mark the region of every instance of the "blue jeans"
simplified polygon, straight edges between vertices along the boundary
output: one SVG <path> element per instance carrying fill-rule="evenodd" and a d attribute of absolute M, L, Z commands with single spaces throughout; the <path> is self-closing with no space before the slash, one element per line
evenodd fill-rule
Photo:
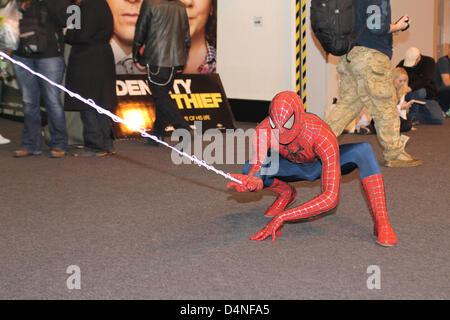
<path fill-rule="evenodd" d="M 426 99 L 426 89 L 422 88 L 415 91 L 411 92 L 406 95 L 406 101 L 409 101 L 413 99 L 426 102 L 425 105 L 414 103 L 411 107 L 409 111 L 409 115 L 410 119 L 418 121 L 423 124 L 443 124 L 444 116 L 441 108 L 437 101 L 433 100 Z"/>
<path fill-rule="evenodd" d="M 33 153 L 39 153 L 41 150 L 42 134 L 40 103 L 42 97 L 46 111 L 49 129 L 51 138 L 50 137 L 49 148 L 67 151 L 68 149 L 66 123 L 64 109 L 62 103 L 60 90 L 47 82 L 35 76 L 28 71 L 19 66 L 14 65 L 17 79 L 22 92 L 24 119 L 24 127 L 22 137 L 21 148 Z M 15 59 L 23 63 L 33 70 L 45 76 L 56 83 L 61 84 L 65 70 L 65 63 L 63 57 L 57 57 L 38 59 L 26 58 L 14 56 Z"/>

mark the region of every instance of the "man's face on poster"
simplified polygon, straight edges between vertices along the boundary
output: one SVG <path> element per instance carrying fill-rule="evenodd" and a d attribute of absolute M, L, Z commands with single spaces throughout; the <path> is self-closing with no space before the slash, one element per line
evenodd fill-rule
<path fill-rule="evenodd" d="M 139 15 L 139 11 L 143 0 L 106 0 L 112 12 L 114 19 L 114 37 L 123 45 L 127 45 L 132 46 L 135 30 L 135 26 Z"/>

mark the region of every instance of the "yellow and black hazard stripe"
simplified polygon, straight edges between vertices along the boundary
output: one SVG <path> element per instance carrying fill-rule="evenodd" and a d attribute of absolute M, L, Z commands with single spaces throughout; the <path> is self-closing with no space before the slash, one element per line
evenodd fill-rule
<path fill-rule="evenodd" d="M 307 101 L 306 98 L 306 48 L 306 0 L 296 0 L 296 88 L 297 92 L 302 99 L 305 109 Z"/>

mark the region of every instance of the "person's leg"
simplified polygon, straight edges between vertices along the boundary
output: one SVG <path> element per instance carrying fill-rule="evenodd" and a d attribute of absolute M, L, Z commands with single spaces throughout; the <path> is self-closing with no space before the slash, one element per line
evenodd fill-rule
<path fill-rule="evenodd" d="M 437 98 L 437 99 L 442 110 L 448 114 L 450 111 L 450 87 L 444 87 L 438 91 Z"/>
<path fill-rule="evenodd" d="M 103 150 L 109 154 L 115 154 L 116 152 L 114 148 L 113 139 L 113 133 L 111 119 L 107 116 L 102 114 L 98 114 L 97 116 L 100 129 L 103 139 Z"/>
<path fill-rule="evenodd" d="M 260 170 L 255 175 L 262 179 L 264 184 L 264 188 L 276 193 L 277 197 L 265 212 L 265 216 L 270 217 L 274 216 L 283 211 L 292 203 L 295 201 L 296 195 L 296 189 L 287 183 L 290 182 L 305 180 L 313 181 L 320 177 L 321 171 L 321 166 L 319 162 L 316 162 L 304 164 L 296 164 L 291 162 L 275 153 L 273 155 L 269 152 Z M 250 163 L 247 161 L 242 170 L 242 174 L 248 174 L 250 170 Z M 278 169 L 276 171 L 269 169 L 273 165 L 272 160 L 276 158 L 278 162 L 277 165 Z M 302 171 L 302 166 L 309 168 Z"/>
<path fill-rule="evenodd" d="M 155 121 L 153 125 L 153 134 L 159 138 L 164 138 L 165 129 L 168 124 L 168 117 L 162 104 L 163 99 L 162 96 L 166 94 L 164 88 L 153 84 L 149 82 L 149 85 L 155 105 Z"/>
<path fill-rule="evenodd" d="M 340 157 L 341 173 L 343 175 L 347 174 L 358 168 L 361 180 L 368 176 L 381 173 L 378 163 L 371 144 L 366 142 L 361 143 L 345 144 L 339 146 Z"/>
<path fill-rule="evenodd" d="M 294 163 L 279 155 L 273 154 L 269 152 L 260 169 L 255 175 L 263 180 L 265 189 L 273 185 L 275 179 L 279 179 L 286 182 L 302 181 L 306 180 L 312 182 L 322 177 L 322 165 L 320 161 L 309 162 L 305 163 Z M 358 167 L 360 175 L 361 180 L 368 176 L 381 173 L 380 169 L 371 145 L 365 141 L 361 143 L 345 144 L 339 146 L 339 158 L 342 175 L 348 174 Z M 272 159 L 278 159 L 278 171 L 267 170 L 272 164 Z M 242 174 L 249 174 L 251 163 L 247 162 L 242 169 Z M 266 174 L 263 172 L 271 172 Z"/>
<path fill-rule="evenodd" d="M 266 190 L 274 191 L 278 196 L 265 212 L 265 216 L 272 217 L 285 210 L 289 205 L 295 201 L 297 194 L 295 188 L 288 184 L 288 182 L 302 181 L 303 180 L 314 181 L 321 177 L 321 163 L 317 161 L 309 163 L 299 164 L 293 163 L 275 153 L 273 154 L 269 153 L 260 170 L 255 175 L 262 179 Z M 248 161 L 244 166 L 242 172 L 244 174 L 248 174 L 250 169 L 250 164 Z M 270 169 L 273 165 L 272 161 L 276 158 L 278 162 L 276 165 L 279 169 L 275 171 Z"/>
<path fill-rule="evenodd" d="M 336 105 L 326 117 L 325 121 L 330 127 L 335 135 L 339 136 L 349 124 L 352 121 L 360 114 L 362 109 L 364 106 L 357 93 L 357 85 L 349 67 L 349 63 L 347 62 L 345 57 L 341 57 L 338 64 L 337 69 L 339 76 L 339 89 L 340 97 L 338 100 Z M 355 58 L 352 54 L 351 58 Z"/>
<path fill-rule="evenodd" d="M 32 154 L 41 154 L 41 142 L 42 138 L 41 131 L 40 93 L 39 82 L 36 77 L 21 67 L 16 65 L 14 65 L 17 80 L 22 93 L 24 120 L 24 127 L 22 135 L 22 139 L 20 149 Z M 31 59 L 14 56 L 15 59 L 23 63 L 29 67 L 35 70 L 35 60 Z"/>
<path fill-rule="evenodd" d="M 190 130 L 190 128 L 188 124 L 180 114 L 176 105 L 169 93 L 172 89 L 176 68 L 149 66 L 149 84 L 156 107 L 156 120 L 154 124 L 154 134 L 161 137 L 163 136 L 165 127 L 169 124 L 173 124 L 175 128 L 182 128 Z"/>
<path fill-rule="evenodd" d="M 173 90 L 173 86 L 175 78 L 176 73 L 181 70 L 183 70 L 183 67 L 175 67 L 174 70 L 175 74 L 174 75 L 171 79 L 168 85 L 167 84 L 168 93 L 167 97 L 169 98 L 168 102 L 171 106 L 172 113 L 171 117 L 172 121 L 171 121 L 175 129 L 184 129 L 190 131 L 192 130 L 189 124 L 181 114 L 176 103 L 174 101 L 170 96 L 170 91 Z"/>
<path fill-rule="evenodd" d="M 407 95 L 406 93 L 405 99 L 406 101 L 415 100 L 424 101 L 426 98 L 427 97 L 427 93 L 425 88 L 421 88 L 411 92 L 410 91 Z"/>
<path fill-rule="evenodd" d="M 414 104 L 415 107 L 417 107 L 417 112 L 415 113 L 414 120 L 416 120 L 423 124 L 435 124 L 439 125 L 443 124 L 444 120 L 444 114 L 441 108 L 437 102 L 433 100 L 425 100 L 426 104 L 424 105 L 418 104 Z"/>
<path fill-rule="evenodd" d="M 400 120 L 396 106 L 396 96 L 391 73 L 391 66 L 389 58 L 383 54 L 375 50 L 365 48 L 364 59 L 358 60 L 356 64 L 352 64 L 352 70 L 357 79 L 359 95 L 372 116 L 374 121 L 378 139 L 383 148 L 384 166 L 395 167 L 416 166 L 422 164 L 421 160 L 411 156 L 405 152 L 405 143 L 400 134 Z"/>
<path fill-rule="evenodd" d="M 270 186 L 265 189 L 275 192 L 277 195 L 277 197 L 273 203 L 269 207 L 265 212 L 265 216 L 269 217 L 273 217 L 286 209 L 289 205 L 295 201 L 297 193 L 295 188 L 287 183 L 281 180 L 275 178 L 271 186 Z"/>
<path fill-rule="evenodd" d="M 358 167 L 362 184 L 367 198 L 369 202 L 374 222 L 374 233 L 377 238 L 377 242 L 381 245 L 386 246 L 391 246 L 397 243 L 397 238 L 390 224 L 386 206 L 386 201 L 384 181 L 372 147 L 369 143 L 358 143 L 354 144 L 340 145 L 340 159 L 342 174 L 346 174 Z"/>
<path fill-rule="evenodd" d="M 370 205 L 374 222 L 374 234 L 377 238 L 377 242 L 381 245 L 386 246 L 391 246 L 397 243 L 398 240 L 390 224 L 386 206 L 386 198 L 384 181 L 381 174 L 378 174 L 369 176 L 361 181 Z"/>
<path fill-rule="evenodd" d="M 43 80 L 40 80 L 41 93 L 44 100 L 48 120 L 48 124 L 50 132 L 50 148 L 53 150 L 60 150 L 66 152 L 68 151 L 67 134 L 65 115 L 61 99 L 61 93 L 60 89 Z M 61 85 L 65 69 L 65 64 L 62 57 L 52 57 L 54 58 L 36 59 L 37 71 L 56 83 Z"/>
<path fill-rule="evenodd" d="M 425 101 L 427 94 L 425 88 L 422 88 L 408 93 L 405 97 L 405 101 L 409 102 L 411 100 Z M 420 115 L 420 109 L 421 105 L 414 102 L 409 110 L 409 116 L 412 121 L 419 121 Z"/>
<path fill-rule="evenodd" d="M 100 128 L 99 121 L 98 117 L 99 115 L 97 111 L 91 108 L 84 110 L 80 111 L 80 115 L 83 125 L 83 134 L 84 144 L 86 152 L 91 152 L 95 153 L 99 152 L 104 151 L 104 140 L 102 132 Z"/>

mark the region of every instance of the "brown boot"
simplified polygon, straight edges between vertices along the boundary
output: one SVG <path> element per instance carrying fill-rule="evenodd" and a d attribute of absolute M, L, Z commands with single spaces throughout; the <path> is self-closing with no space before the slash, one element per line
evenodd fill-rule
<path fill-rule="evenodd" d="M 384 161 L 384 166 L 389 167 L 412 167 L 421 165 L 423 162 L 421 159 L 414 157 L 403 151 L 401 154 L 394 159 Z"/>
<path fill-rule="evenodd" d="M 21 158 L 30 156 L 41 155 L 41 153 L 40 151 L 32 152 L 27 151 L 29 150 L 23 149 L 18 149 L 13 152 L 13 156 L 17 158 Z"/>
<path fill-rule="evenodd" d="M 65 157 L 67 153 L 65 151 L 57 149 L 54 149 L 50 151 L 50 157 L 53 158 L 60 158 Z"/>

